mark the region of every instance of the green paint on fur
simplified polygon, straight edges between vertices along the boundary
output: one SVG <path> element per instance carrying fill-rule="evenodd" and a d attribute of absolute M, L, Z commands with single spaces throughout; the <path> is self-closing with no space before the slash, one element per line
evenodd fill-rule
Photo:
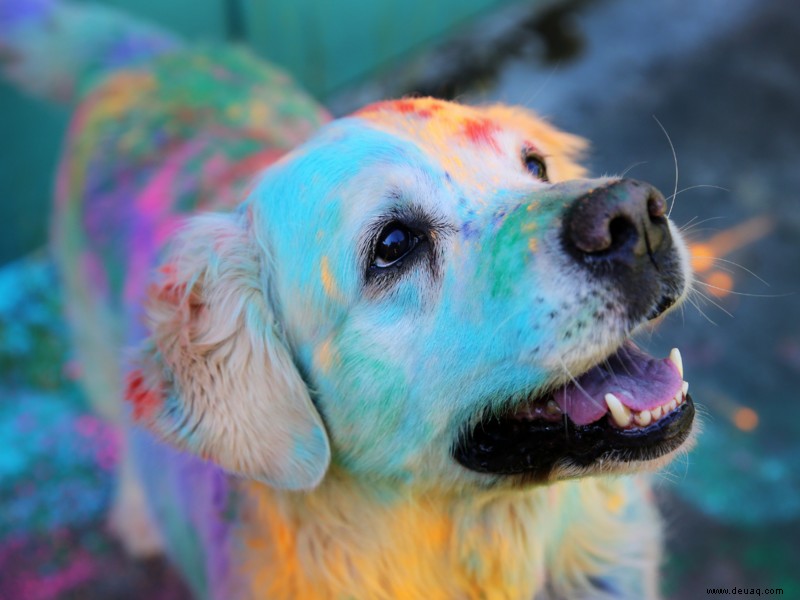
<path fill-rule="evenodd" d="M 511 296 L 521 273 L 525 271 L 531 256 L 531 238 L 535 238 L 539 225 L 529 210 L 527 205 L 521 205 L 505 217 L 500 227 L 494 234 L 487 247 L 488 262 L 482 263 L 479 273 L 479 280 L 485 277 L 490 283 L 490 293 L 492 298 L 506 298 Z"/>

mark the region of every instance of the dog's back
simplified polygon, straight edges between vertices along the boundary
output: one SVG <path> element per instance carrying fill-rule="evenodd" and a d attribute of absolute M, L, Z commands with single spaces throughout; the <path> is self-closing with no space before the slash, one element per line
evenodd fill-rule
<path fill-rule="evenodd" d="M 166 240 L 179 228 L 185 215 L 196 211 L 233 209 L 253 175 L 309 136 L 327 118 L 323 111 L 290 83 L 286 76 L 238 50 L 210 48 L 204 51 L 174 51 L 132 68 L 111 72 L 89 93 L 76 112 L 65 147 L 58 180 L 55 225 L 56 252 L 65 272 L 70 306 L 85 307 L 86 315 L 73 314 L 85 365 L 104 364 L 113 353 L 102 338 L 107 338 L 116 347 L 138 343 L 142 333 L 102 319 L 109 307 L 135 328 L 141 320 L 129 311 L 140 306 L 146 278 Z M 115 373 L 107 383 L 90 384 L 93 400 L 102 405 L 106 397 L 115 397 L 114 406 L 118 405 L 121 378 Z M 114 368 L 102 368 L 95 375 L 114 373 Z"/>

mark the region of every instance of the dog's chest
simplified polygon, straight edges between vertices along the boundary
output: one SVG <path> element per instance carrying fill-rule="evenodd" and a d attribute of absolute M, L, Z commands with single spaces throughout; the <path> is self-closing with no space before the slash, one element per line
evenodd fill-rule
<path fill-rule="evenodd" d="M 259 484 L 246 484 L 242 491 L 247 497 L 234 547 L 243 549 L 232 563 L 240 566 L 237 578 L 249 597 L 288 598 L 425 598 L 445 600 L 455 598 L 534 598 L 552 588 L 563 592 L 602 575 L 611 563 L 620 561 L 613 540 L 619 535 L 614 526 L 626 518 L 625 506 L 636 500 L 627 483 L 578 485 L 570 482 L 528 492 L 476 502 L 433 502 L 429 499 L 383 508 L 358 497 L 339 498 L 313 493 L 299 498 L 270 491 Z M 596 521 L 593 506 L 616 509 L 611 517 Z"/>

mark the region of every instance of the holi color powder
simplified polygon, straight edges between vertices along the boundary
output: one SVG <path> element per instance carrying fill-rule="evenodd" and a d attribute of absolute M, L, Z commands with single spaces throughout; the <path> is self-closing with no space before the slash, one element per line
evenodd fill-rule
<path fill-rule="evenodd" d="M 61 315 L 61 296 L 54 268 L 43 253 L 0 269 L 0 441 L 0 569 L 0 600 L 47 600 L 59 598 L 150 598 L 161 600 L 188 598 L 188 594 L 175 572 L 160 559 L 141 563 L 130 561 L 108 533 L 105 524 L 114 484 L 113 472 L 118 458 L 119 432 L 89 412 L 74 378 L 77 374 L 68 350 L 66 326 Z"/>

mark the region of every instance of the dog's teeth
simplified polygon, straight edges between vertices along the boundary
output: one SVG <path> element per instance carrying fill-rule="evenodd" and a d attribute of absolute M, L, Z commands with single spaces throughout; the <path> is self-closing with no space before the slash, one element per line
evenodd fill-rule
<path fill-rule="evenodd" d="M 634 419 L 637 425 L 641 427 L 644 427 L 650 424 L 652 420 L 652 416 L 649 410 L 644 410 L 634 414 Z"/>
<path fill-rule="evenodd" d="M 610 392 L 605 395 L 605 400 L 615 422 L 618 426 L 623 428 L 628 426 L 631 422 L 632 416 L 630 409 L 622 404 L 620 400 Z"/>
<path fill-rule="evenodd" d="M 681 390 L 679 390 L 676 394 L 674 398 L 675 401 L 677 405 L 681 404 L 683 400 L 683 394 Z"/>
<path fill-rule="evenodd" d="M 650 411 L 652 416 L 652 418 L 654 421 L 658 419 L 662 416 L 662 407 L 660 406 L 655 408 Z"/>
<path fill-rule="evenodd" d="M 670 352 L 669 356 L 669 360 L 676 366 L 681 377 L 683 377 L 684 372 L 682 358 L 680 352 L 677 348 L 673 348 Z"/>
<path fill-rule="evenodd" d="M 546 405 L 545 410 L 548 415 L 554 416 L 563 414 L 561 410 L 557 403 L 553 400 L 549 400 Z"/>
<path fill-rule="evenodd" d="M 672 411 L 676 408 L 677 404 L 677 402 L 674 398 L 665 406 L 664 410 L 664 414 L 666 414 Z"/>
<path fill-rule="evenodd" d="M 689 387 L 689 383 L 685 381 L 682 381 L 681 391 L 684 397 L 688 392 Z"/>

